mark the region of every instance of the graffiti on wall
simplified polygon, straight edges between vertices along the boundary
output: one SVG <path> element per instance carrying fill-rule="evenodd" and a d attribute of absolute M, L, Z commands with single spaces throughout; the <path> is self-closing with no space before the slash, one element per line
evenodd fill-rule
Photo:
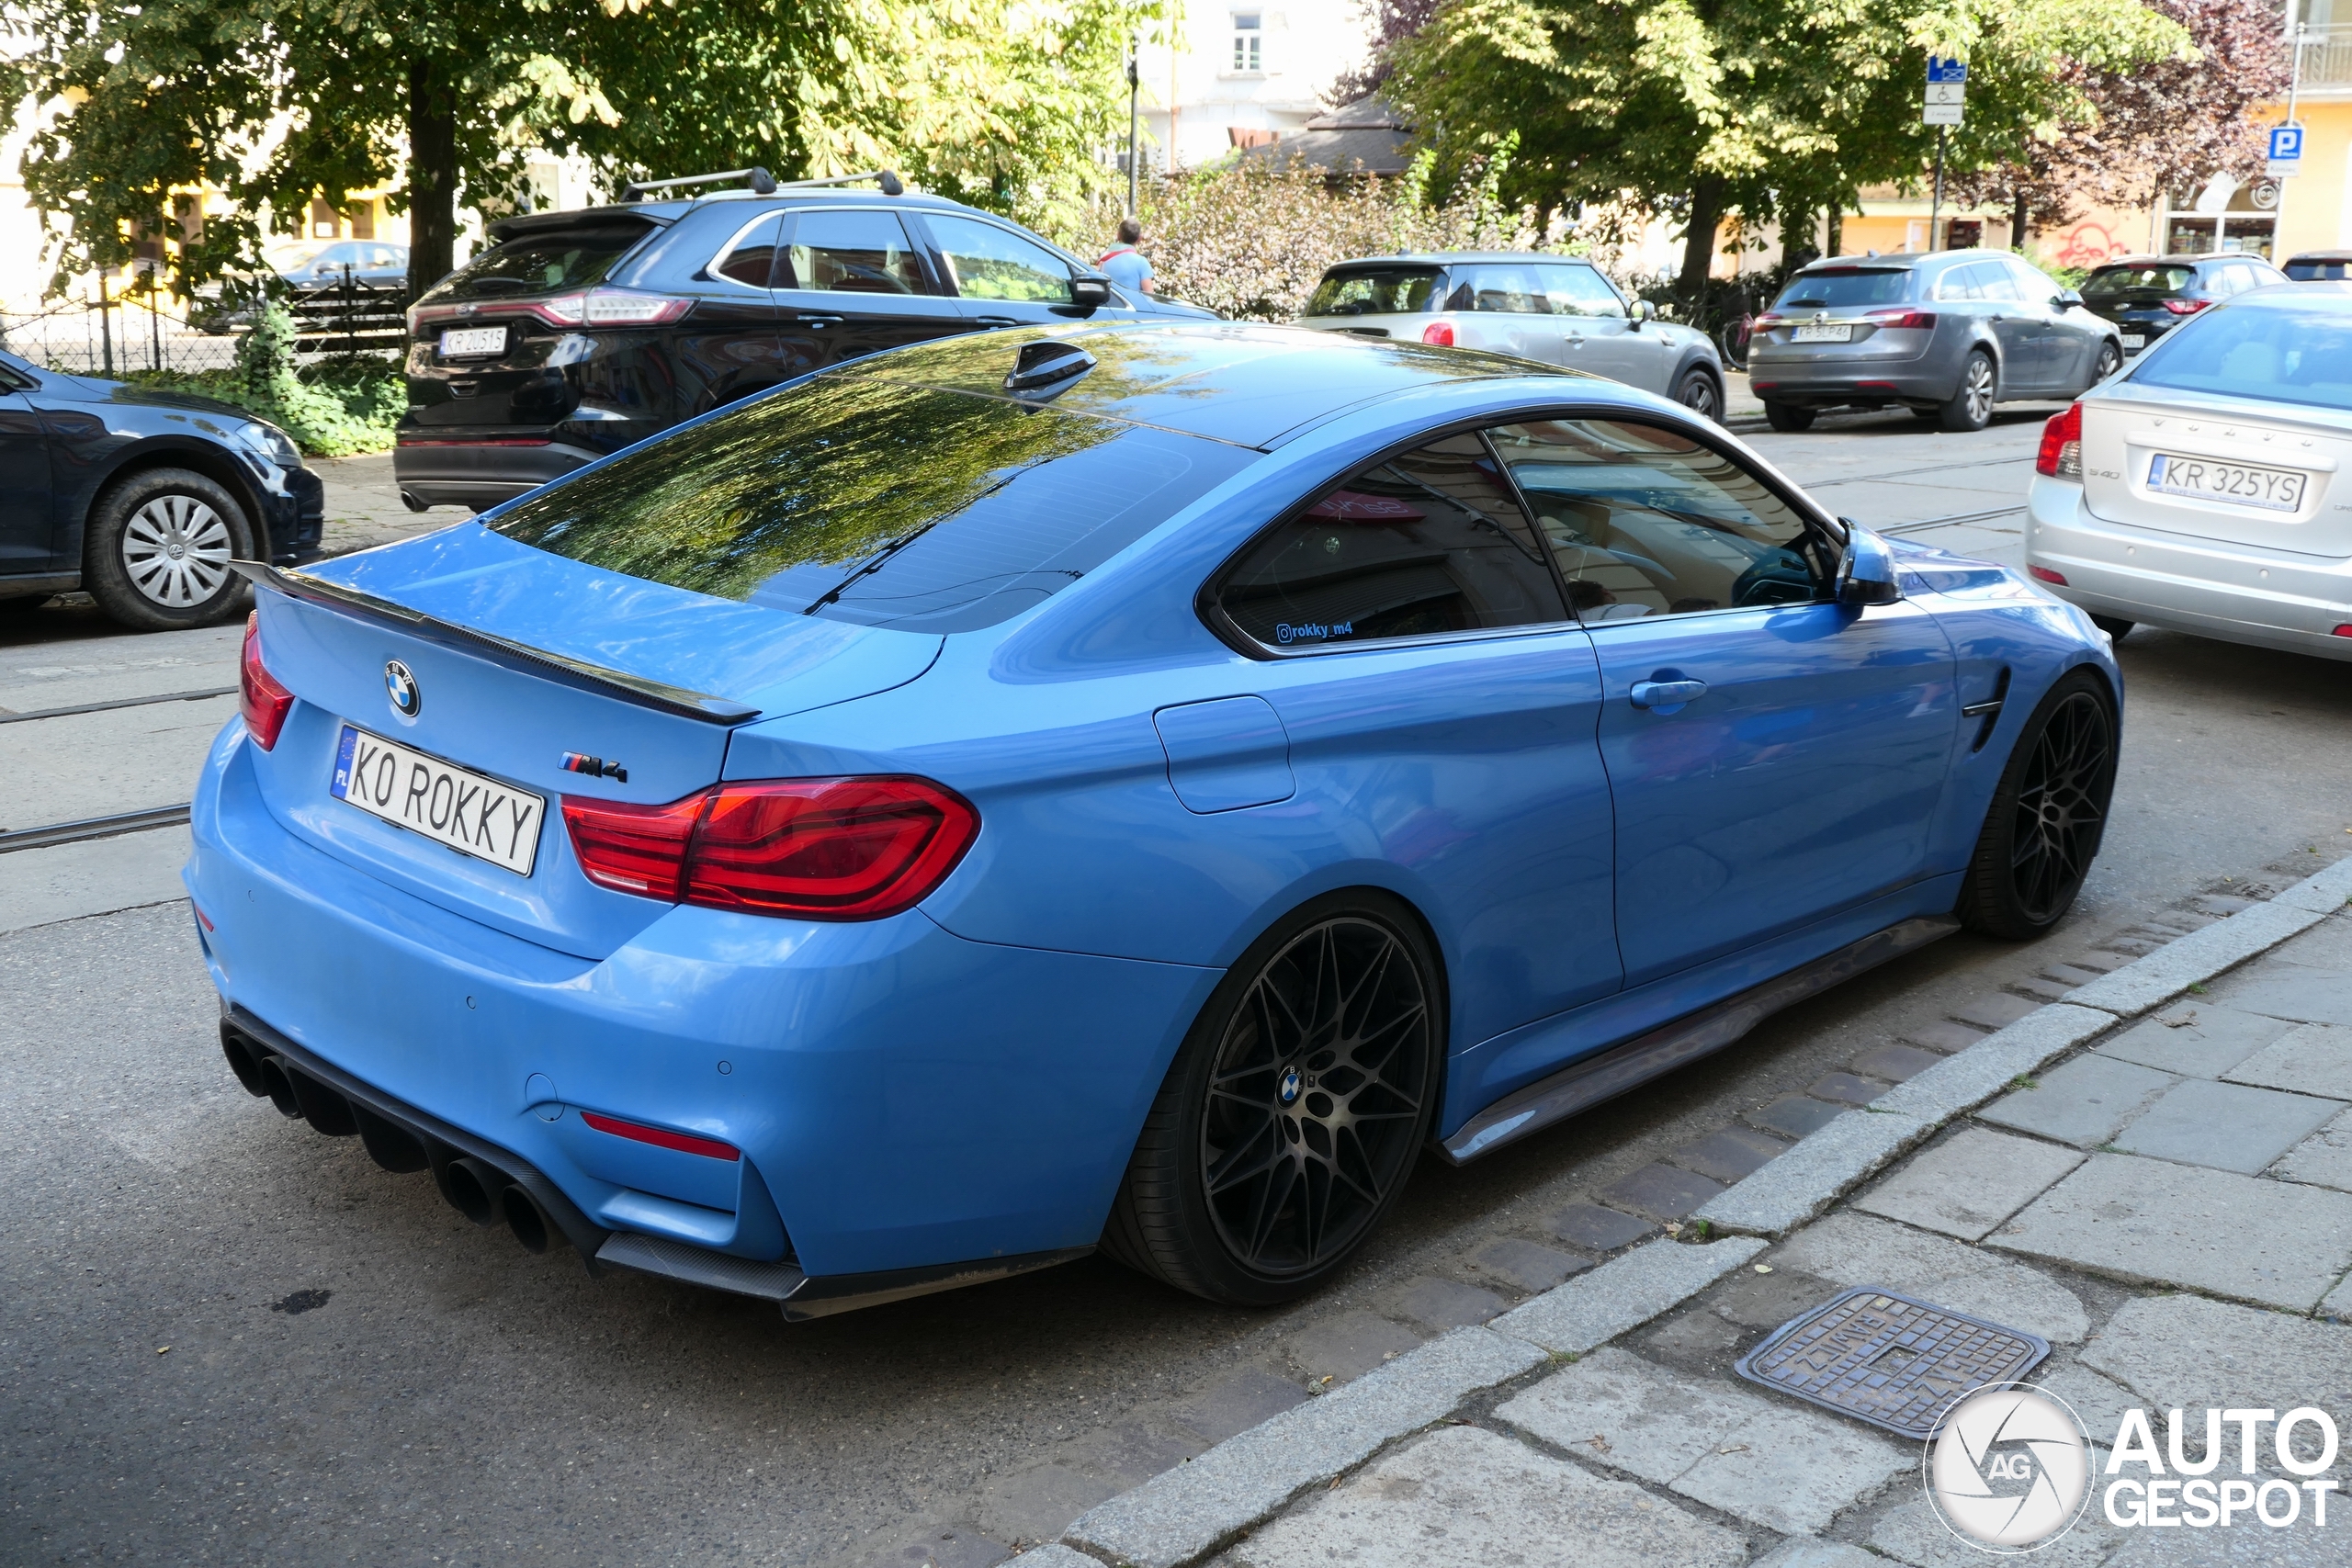
<path fill-rule="evenodd" d="M 2086 220 L 2040 236 L 2052 265 L 2069 268 L 2089 268 L 2127 253 L 2129 247 L 2114 237 L 2105 223 Z"/>

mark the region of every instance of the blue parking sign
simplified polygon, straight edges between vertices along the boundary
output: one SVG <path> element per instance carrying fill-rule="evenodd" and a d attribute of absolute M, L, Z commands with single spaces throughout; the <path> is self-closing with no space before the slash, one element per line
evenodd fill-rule
<path fill-rule="evenodd" d="M 2304 129 L 2299 125 L 2281 125 L 2272 129 L 2269 133 L 2268 159 L 2273 162 L 2300 162 Z"/>
<path fill-rule="evenodd" d="M 1967 78 L 1967 66 L 1965 62 L 1955 59 L 1943 59 L 1929 55 L 1928 62 L 1928 80 L 1929 84 L 1964 84 Z"/>

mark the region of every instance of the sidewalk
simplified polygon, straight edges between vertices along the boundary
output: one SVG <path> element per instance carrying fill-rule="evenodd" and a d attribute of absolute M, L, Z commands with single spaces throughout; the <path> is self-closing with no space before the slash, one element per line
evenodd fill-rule
<path fill-rule="evenodd" d="M 2162 1453 L 2168 1411 L 2187 1410 L 2189 1463 L 2163 1474 L 2197 1476 L 2204 1409 L 2271 1418 L 2302 1405 L 2352 1416 L 2352 859 L 2264 898 L 2207 900 L 2219 919 L 2165 944 L 2118 939 L 2109 973 L 2073 968 L 2050 1000 L 1943 1057 L 1912 1050 L 1909 1073 L 1682 1213 L 1662 1234 L 1617 1213 L 1634 1244 L 1513 1309 L 1446 1333 L 1090 1509 L 1054 1543 L 1019 1555 L 1020 1568 L 1303 1568 L 1334 1562 L 1441 1568 L 1574 1562 L 1581 1568 L 1952 1568 L 1987 1559 L 1947 1529 L 1925 1497 L 1921 1443 L 1742 1380 L 1731 1367 L 1782 1324 L 1856 1286 L 1899 1293 L 2046 1339 L 2052 1353 L 2029 1376 L 2075 1410 L 2096 1446 L 2114 1442 L 2126 1410 L 2145 1409 Z M 2057 1568 L 2352 1562 L 2352 1498 L 2315 1523 L 2318 1478 L 2281 1472 L 2267 1428 L 2240 1447 L 2223 1426 L 2214 1483 L 2293 1483 L 2295 1522 L 2267 1528 L 2240 1502 L 2233 1529 L 2129 1529 L 2109 1522 L 2098 1448 L 2081 1522 L 2034 1557 Z M 2295 1452 L 2315 1462 L 2310 1425 Z"/>

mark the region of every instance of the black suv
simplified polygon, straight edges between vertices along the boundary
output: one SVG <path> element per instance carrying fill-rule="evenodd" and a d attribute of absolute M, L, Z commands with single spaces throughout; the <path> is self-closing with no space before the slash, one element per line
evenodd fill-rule
<path fill-rule="evenodd" d="M 2086 309 L 2117 323 L 2125 353 L 2134 356 L 2186 319 L 2244 290 L 2288 281 L 2284 274 L 2257 255 L 2222 252 L 2219 254 L 2121 258 L 2094 269 L 2079 290 Z"/>
<path fill-rule="evenodd" d="M 424 293 L 409 311 L 408 410 L 399 433 L 394 471 L 404 502 L 414 511 L 443 503 L 485 509 L 683 421 L 841 361 L 946 334 L 1077 318 L 1212 317 L 1214 313 L 1147 296 L 1130 300 L 1086 264 L 1005 220 L 938 197 L 903 194 L 895 175 L 866 175 L 882 191 L 843 189 L 848 181 L 781 186 L 756 170 L 662 184 L 672 187 L 747 176 L 751 186 L 684 198 L 635 199 L 662 186 L 632 186 L 620 205 L 510 217 L 489 226 L 494 245 Z"/>

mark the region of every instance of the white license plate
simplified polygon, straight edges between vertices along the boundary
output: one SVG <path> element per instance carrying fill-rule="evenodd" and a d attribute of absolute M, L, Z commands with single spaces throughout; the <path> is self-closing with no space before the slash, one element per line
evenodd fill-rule
<path fill-rule="evenodd" d="M 330 786 L 333 796 L 382 820 L 415 831 L 438 843 L 526 877 L 531 874 L 545 813 L 546 799 L 345 724 L 342 729 Z"/>
<path fill-rule="evenodd" d="M 2121 344 L 2128 351 L 2138 351 L 2145 346 L 2146 339 L 2144 334 L 2137 333 L 2121 334 Z"/>
<path fill-rule="evenodd" d="M 1849 323 L 1797 325 L 1793 330 L 1792 343 L 1847 343 L 1851 341 L 1852 326 Z"/>
<path fill-rule="evenodd" d="M 445 330 L 441 335 L 439 351 L 443 358 L 503 355 L 506 343 L 506 327 L 497 326 Z"/>
<path fill-rule="evenodd" d="M 2207 458 L 2158 453 L 2152 457 L 2148 481 L 2151 489 L 2164 493 L 2220 501 L 2280 512 L 2300 510 L 2307 475 Z"/>

